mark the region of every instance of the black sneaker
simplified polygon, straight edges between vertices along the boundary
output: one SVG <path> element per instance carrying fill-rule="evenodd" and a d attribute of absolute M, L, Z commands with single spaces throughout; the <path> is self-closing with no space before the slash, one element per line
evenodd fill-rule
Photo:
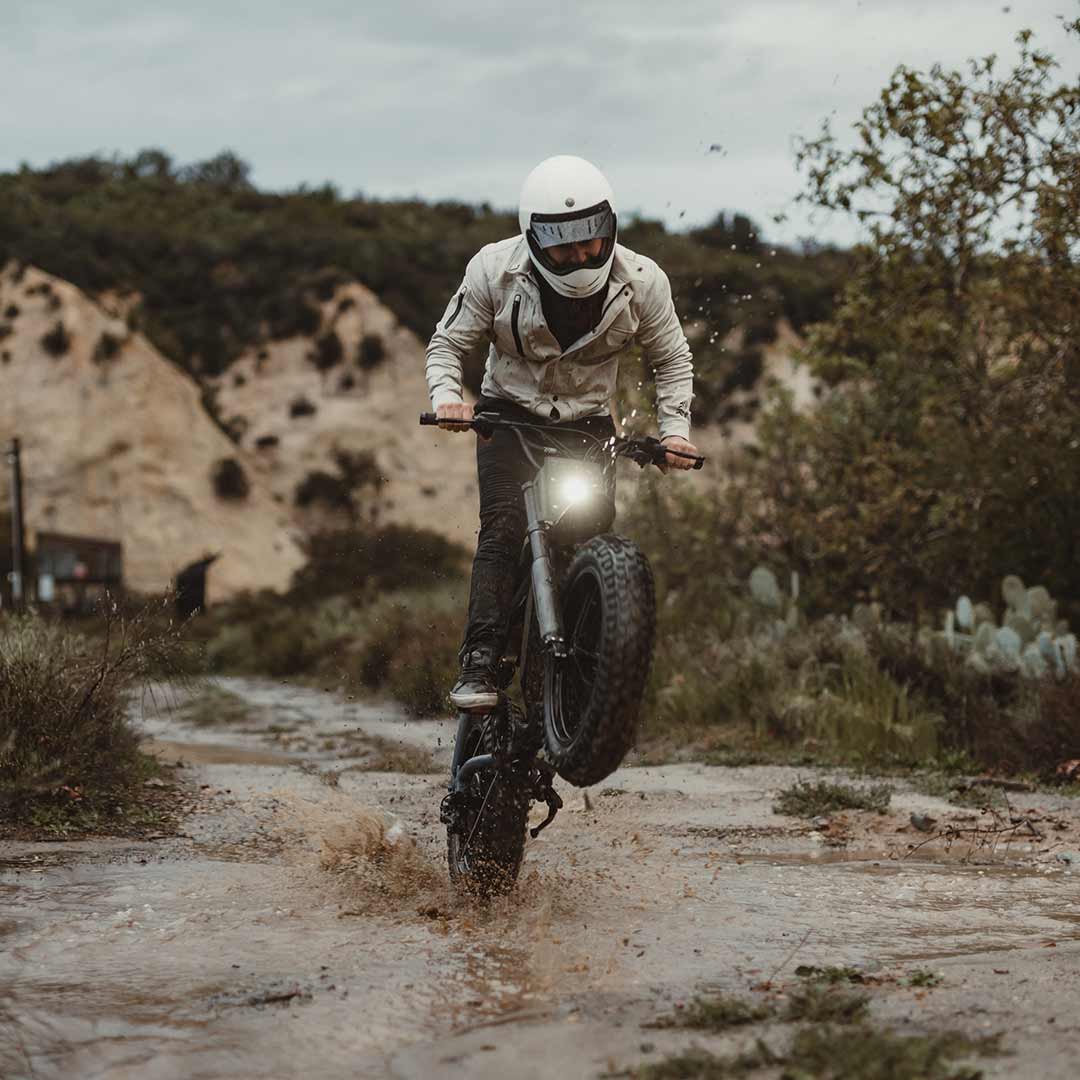
<path fill-rule="evenodd" d="M 450 703 L 456 708 L 463 711 L 487 711 L 495 708 L 499 701 L 491 650 L 477 648 L 467 653 L 462 658 L 461 675 L 451 690 L 449 696 Z"/>

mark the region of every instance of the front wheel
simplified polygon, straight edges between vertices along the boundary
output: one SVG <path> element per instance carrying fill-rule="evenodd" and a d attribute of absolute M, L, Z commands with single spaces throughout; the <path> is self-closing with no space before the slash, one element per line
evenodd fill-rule
<path fill-rule="evenodd" d="M 634 740 L 639 712 L 651 662 L 655 631 L 655 600 L 652 573 L 644 554 L 630 541 L 612 534 L 592 538 L 577 551 L 560 586 L 563 626 L 568 654 L 564 659 L 548 655 L 545 660 L 544 697 L 545 745 L 549 759 L 562 778 L 579 787 L 599 783 L 619 766 Z"/>
<path fill-rule="evenodd" d="M 527 783 L 512 768 L 488 768 L 473 774 L 463 800 L 461 815 L 447 832 L 449 872 L 452 884 L 476 895 L 485 897 L 508 892 L 516 881 L 524 852 L 529 800 Z M 494 726 L 501 717 L 493 712 L 477 722 L 468 735 L 464 760 L 477 754 L 494 752 L 497 744 Z"/>

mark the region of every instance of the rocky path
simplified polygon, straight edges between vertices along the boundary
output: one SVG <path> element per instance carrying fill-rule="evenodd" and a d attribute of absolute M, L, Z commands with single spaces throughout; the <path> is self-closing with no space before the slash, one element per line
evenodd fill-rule
<path fill-rule="evenodd" d="M 178 708 L 147 709 L 143 723 L 157 750 L 200 794 L 181 836 L 153 840 L 8 844 L 0 854 L 0 1076 L 5 1078 L 420 1077 L 594 1077 L 651 1062 L 696 1043 L 727 1052 L 761 1035 L 782 1046 L 791 1025 L 759 1025 L 749 1034 L 710 1036 L 645 1026 L 705 988 L 775 1001 L 796 984 L 799 965 L 855 965 L 874 981 L 871 1017 L 901 1033 L 953 1028 L 975 1035 L 1003 1032 L 1009 1056 L 979 1062 L 987 1076 L 1073 1077 L 1080 1026 L 1080 914 L 1075 866 L 1080 807 L 1050 794 L 1015 795 L 1016 812 L 1045 823 L 1040 837 L 925 847 L 909 855 L 912 811 L 964 824 L 963 812 L 929 796 L 898 792 L 887 815 L 860 812 L 812 823 L 772 813 L 775 793 L 797 779 L 794 769 L 685 766 L 623 769 L 587 797 L 563 787 L 568 807 L 528 849 L 520 887 L 512 897 L 483 908 L 455 896 L 447 888 L 437 811 L 452 734 L 445 724 L 408 722 L 397 712 L 343 701 L 320 691 L 245 680 L 223 680 L 252 710 L 239 724 L 194 726 Z M 379 771 L 396 761 L 438 772 Z"/>

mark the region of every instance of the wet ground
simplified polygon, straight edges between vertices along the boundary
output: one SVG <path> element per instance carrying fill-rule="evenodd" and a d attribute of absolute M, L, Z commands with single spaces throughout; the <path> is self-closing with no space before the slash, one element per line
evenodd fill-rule
<path fill-rule="evenodd" d="M 222 681 L 253 706 L 242 724 L 194 726 L 179 708 L 147 708 L 143 724 L 157 751 L 199 795 L 181 836 L 154 840 L 8 843 L 0 853 L 0 1076 L 6 1078 L 419 1077 L 594 1077 L 652 1061 L 692 1043 L 737 1049 L 748 1036 L 702 1037 L 644 1026 L 705 988 L 763 996 L 796 984 L 798 965 L 855 965 L 879 978 L 871 1015 L 902 1032 L 954 1027 L 971 1035 L 1004 1032 L 1009 1056 L 981 1062 L 987 1076 L 1074 1077 L 1080 1034 L 1080 805 L 1047 793 L 1013 793 L 1007 815 L 1033 824 L 990 835 L 988 816 L 899 788 L 887 816 L 858 811 L 809 822 L 772 813 L 776 792 L 815 770 L 681 766 L 624 769 L 587 796 L 561 785 L 568 807 L 528 849 L 520 886 L 512 897 L 484 907 L 455 896 L 447 889 L 438 808 L 452 738 L 448 727 L 306 689 L 245 680 Z M 407 775 L 373 769 L 399 741 L 440 772 Z M 949 846 L 911 828 L 912 811 L 967 830 Z M 940 976 L 933 988 L 907 986 L 915 972 Z"/>

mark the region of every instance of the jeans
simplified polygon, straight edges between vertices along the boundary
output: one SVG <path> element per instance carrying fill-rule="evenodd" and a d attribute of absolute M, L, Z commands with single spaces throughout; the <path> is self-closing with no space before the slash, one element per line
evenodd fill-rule
<path fill-rule="evenodd" d="M 510 612 L 522 546 L 526 535 L 527 523 L 521 484 L 533 477 L 535 471 L 526 458 L 517 435 L 512 430 L 496 430 L 489 441 L 477 440 L 477 462 L 481 525 L 472 572 L 467 623 L 461 653 L 462 658 L 474 649 L 490 649 L 497 659 L 506 645 Z M 580 432 L 605 439 L 615 434 L 614 422 L 609 415 L 592 416 L 565 423 L 546 422 L 522 407 L 503 400 L 483 397 L 477 402 L 476 411 L 496 412 L 503 418 L 544 425 L 560 432 Z M 562 440 L 572 446 L 574 440 Z M 583 438 L 582 448 L 589 444 Z"/>

